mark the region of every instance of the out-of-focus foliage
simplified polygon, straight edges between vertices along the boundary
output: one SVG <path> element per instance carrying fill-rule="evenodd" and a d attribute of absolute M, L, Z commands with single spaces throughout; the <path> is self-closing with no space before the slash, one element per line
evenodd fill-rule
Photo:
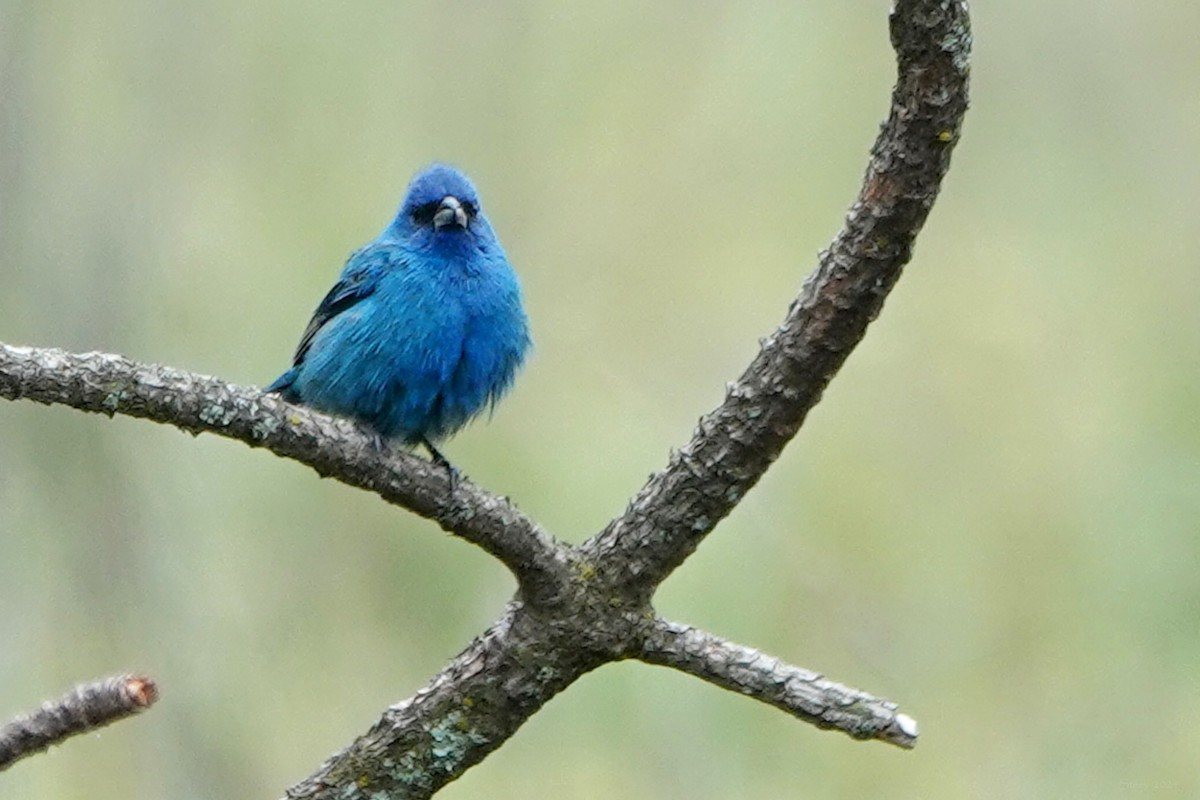
<path fill-rule="evenodd" d="M 661 611 L 898 700 L 923 726 L 922 744 L 912 754 L 823 732 L 679 674 L 634 664 L 603 668 L 554 701 L 500 751 L 444 792 L 445 798 L 1008 797 L 1182 797 L 1200 794 L 1200 227 L 1194 223 L 1200 198 L 1200 6 L 1190 0 L 1044 3 L 975 3 L 974 104 L 943 195 L 886 310 L 777 467 L 659 594 Z M 386 224 L 412 171 L 436 157 L 468 169 L 524 282 L 537 346 L 529 366 L 490 424 L 473 426 L 445 449 L 464 470 L 574 542 L 596 530 L 688 434 L 778 320 L 853 196 L 893 78 L 884 3 L 543 3 L 93 2 L 7 0 L 0 9 L 0 341 L 113 351 L 256 384 L 274 377 L 346 254 Z M 160 679 L 164 699 L 151 713 L 17 766 L 0 778 L 0 795 L 27 800 L 274 797 L 417 687 L 498 613 L 513 584 L 498 563 L 406 513 L 262 452 L 137 421 L 0 403 L 0 716 L 9 716 L 85 677 L 142 668 Z"/>

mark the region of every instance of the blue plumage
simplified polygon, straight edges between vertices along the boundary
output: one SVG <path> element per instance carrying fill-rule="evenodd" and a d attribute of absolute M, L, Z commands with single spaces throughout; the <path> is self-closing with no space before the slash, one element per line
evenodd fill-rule
<path fill-rule="evenodd" d="M 450 166 L 435 164 L 413 178 L 396 218 L 378 238 L 349 257 L 339 280 L 321 302 L 302 336 L 291 368 L 263 391 L 280 393 L 288 400 L 360 421 L 385 439 L 428 446 L 436 460 L 444 461 L 431 443 L 450 436 L 485 408 L 492 406 L 508 388 L 530 344 L 518 280 L 480 205 L 476 189 L 465 175 Z"/>

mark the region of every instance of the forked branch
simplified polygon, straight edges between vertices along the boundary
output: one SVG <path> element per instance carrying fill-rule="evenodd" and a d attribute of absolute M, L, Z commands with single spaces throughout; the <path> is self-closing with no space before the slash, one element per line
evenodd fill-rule
<path fill-rule="evenodd" d="M 374 727 L 287 793 L 289 798 L 426 798 L 499 746 L 542 705 L 589 669 L 626 657 L 669 666 L 782 709 L 816 725 L 911 748 L 917 739 L 917 723 L 890 703 L 701 631 L 659 619 L 650 604 L 655 590 L 751 489 L 787 445 L 877 313 L 911 255 L 913 244 L 938 193 L 967 108 L 971 36 L 966 0 L 896 0 L 890 28 L 899 70 L 888 117 L 871 152 L 863 186 L 840 231 L 777 328 L 719 407 L 703 419 L 691 441 L 634 498 L 626 512 L 578 548 L 565 546 L 508 503 L 464 481 L 451 493 L 444 472 L 407 453 L 380 453 L 369 438 L 347 423 L 211 378 L 107 355 L 0 346 L 0 397 L 69 405 L 82 410 L 147 418 L 189 431 L 220 434 L 307 464 L 325 476 L 377 493 L 496 555 L 518 578 L 519 592 L 500 619 L 410 700 L 388 709 Z"/>

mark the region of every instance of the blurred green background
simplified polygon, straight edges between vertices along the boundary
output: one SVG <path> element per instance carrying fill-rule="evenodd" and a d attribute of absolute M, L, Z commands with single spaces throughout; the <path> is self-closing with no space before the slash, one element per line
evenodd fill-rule
<path fill-rule="evenodd" d="M 657 597 L 660 611 L 897 701 L 923 728 L 914 753 L 827 733 L 683 675 L 634 663 L 599 669 L 547 706 L 510 743 L 441 794 L 447 798 L 673 798 L 885 796 L 896 798 L 1181 797 L 1200 795 L 1200 191 L 1200 6 L 1190 0 L 1155 3 L 976 3 L 972 109 L 945 190 L 885 311 L 776 467 Z M 495 419 L 463 432 L 445 451 L 464 471 L 574 542 L 597 530 L 688 435 L 776 324 L 855 194 L 894 74 L 883 2 L 356 3 L 5 0 L 0 10 L 0 341 L 108 351 L 260 385 L 284 368 L 304 322 L 350 252 L 386 225 L 412 172 L 437 157 L 471 173 L 524 284 L 537 351 Z M 274 798 L 414 690 L 498 614 L 514 584 L 498 563 L 424 521 L 264 452 L 139 421 L 17 403 L 0 403 L 0 718 L 25 710 L 82 679 L 138 668 L 159 678 L 164 697 L 151 713 L 22 763 L 0 777 L 0 797 L 36 800 Z"/>

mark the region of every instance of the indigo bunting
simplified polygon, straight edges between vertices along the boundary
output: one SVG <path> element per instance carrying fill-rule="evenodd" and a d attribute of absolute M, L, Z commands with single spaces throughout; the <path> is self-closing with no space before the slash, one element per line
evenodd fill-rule
<path fill-rule="evenodd" d="M 435 461 L 446 468 L 453 484 L 457 473 L 433 443 L 454 433 L 483 410 L 494 406 L 510 385 L 531 343 L 518 280 L 482 209 L 476 189 L 467 177 L 449 165 L 434 164 L 413 177 L 396 217 L 377 239 L 350 255 L 339 280 L 319 304 L 301 338 L 291 367 L 263 391 L 280 393 L 285 399 L 358 421 L 376 435 L 376 441 L 391 440 L 407 445 L 423 444 Z"/>

